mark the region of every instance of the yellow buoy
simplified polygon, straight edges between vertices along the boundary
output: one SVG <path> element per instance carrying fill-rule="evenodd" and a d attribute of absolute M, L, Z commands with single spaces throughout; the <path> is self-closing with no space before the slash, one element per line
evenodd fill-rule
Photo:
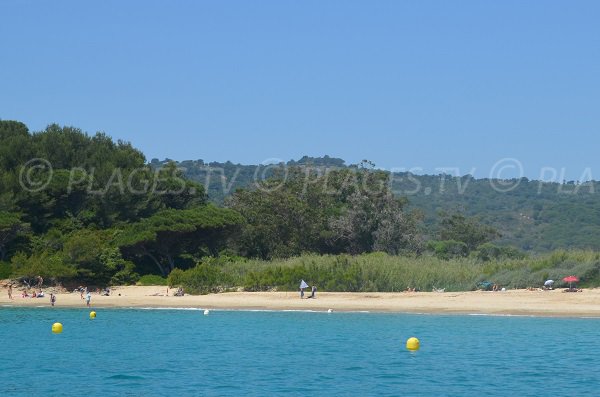
<path fill-rule="evenodd" d="M 90 319 L 95 319 L 96 317 L 96 313 L 95 311 L 91 311 L 89 315 Z"/>
<path fill-rule="evenodd" d="M 406 342 L 406 348 L 411 351 L 415 351 L 419 349 L 420 347 L 420 340 L 415 337 L 410 337 Z"/>
<path fill-rule="evenodd" d="M 62 333 L 63 329 L 63 325 L 62 324 L 57 322 L 52 325 L 52 332 L 56 334 L 58 334 Z"/>

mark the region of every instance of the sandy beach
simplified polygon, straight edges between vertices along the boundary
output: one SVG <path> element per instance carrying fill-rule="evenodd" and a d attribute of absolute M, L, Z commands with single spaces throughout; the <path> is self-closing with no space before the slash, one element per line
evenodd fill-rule
<path fill-rule="evenodd" d="M 111 296 L 102 296 L 96 293 L 92 293 L 91 308 L 114 307 L 161 307 L 215 309 L 255 309 L 278 310 L 355 311 L 386 312 L 465 314 L 523 315 L 578 317 L 600 317 L 600 289 L 589 289 L 582 292 L 564 293 L 561 289 L 550 291 L 509 290 L 501 292 L 488 292 L 480 291 L 458 292 L 346 293 L 317 292 L 317 299 L 300 299 L 299 294 L 292 292 L 232 292 L 219 294 L 174 296 L 171 288 L 167 296 L 167 287 L 153 286 L 125 286 L 113 288 Z M 0 297 L 0 306 L 9 306 L 50 307 L 49 293 L 43 298 L 22 298 L 20 289 L 13 289 L 13 300 L 8 299 L 7 289 L 3 288 Z M 85 300 L 82 300 L 79 293 L 58 293 L 55 307 L 86 307 Z"/>

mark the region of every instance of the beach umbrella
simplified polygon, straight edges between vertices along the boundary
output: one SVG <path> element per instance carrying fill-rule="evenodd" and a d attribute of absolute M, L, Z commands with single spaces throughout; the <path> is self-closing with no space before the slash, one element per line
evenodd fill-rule
<path fill-rule="evenodd" d="M 308 288 L 309 287 L 307 283 L 303 280 L 301 280 L 300 287 L 300 289 Z"/>
<path fill-rule="evenodd" d="M 554 284 L 554 280 L 548 279 L 550 280 L 546 280 L 544 284 L 544 286 L 549 287 L 550 287 Z"/>
<path fill-rule="evenodd" d="M 579 278 L 573 275 L 562 278 L 564 279 L 562 280 L 569 283 L 569 287 L 570 289 L 573 282 L 578 282 L 579 280 Z"/>

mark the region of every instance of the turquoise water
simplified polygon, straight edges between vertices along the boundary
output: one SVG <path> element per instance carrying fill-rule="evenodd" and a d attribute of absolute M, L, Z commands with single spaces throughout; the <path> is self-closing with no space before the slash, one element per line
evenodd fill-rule
<path fill-rule="evenodd" d="M 197 310 L 154 310 L 98 309 L 96 320 L 89 320 L 87 310 L 40 308 L 0 308 L 0 329 L 3 357 L 0 363 L 0 396 L 242 396 L 299 395 L 322 396 L 531 396 L 543 394 L 600 395 L 600 320 L 514 317 L 416 315 L 396 314 L 212 311 L 208 317 Z M 416 335 L 421 341 L 421 350 L 412 353 L 405 350 L 405 340 Z M 51 333 L 51 326 L 56 320 L 63 324 L 64 332 L 58 336 Z"/>

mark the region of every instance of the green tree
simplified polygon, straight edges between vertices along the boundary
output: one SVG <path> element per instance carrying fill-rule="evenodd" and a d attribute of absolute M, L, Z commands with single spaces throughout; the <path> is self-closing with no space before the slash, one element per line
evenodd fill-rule
<path fill-rule="evenodd" d="M 439 237 L 440 240 L 450 240 L 462 242 L 466 245 L 469 252 L 474 250 L 480 245 L 500 237 L 499 232 L 492 227 L 481 223 L 476 219 L 467 217 L 460 213 L 442 213 L 440 222 Z"/>
<path fill-rule="evenodd" d="M 167 276 L 175 267 L 178 259 L 185 255 L 200 256 L 207 254 L 217 255 L 220 249 L 226 244 L 227 240 L 238 228 L 242 222 L 242 218 L 235 212 L 231 210 L 218 208 L 211 205 L 185 210 L 166 209 L 157 213 L 150 217 L 124 227 L 122 231 L 117 237 L 115 243 L 121 250 L 125 258 L 136 259 L 142 257 L 147 257 L 155 264 L 162 275 Z"/>
<path fill-rule="evenodd" d="M 266 259 L 276 257 L 288 257 L 307 252 L 332 253 L 358 253 L 379 250 L 394 253 L 420 250 L 420 235 L 417 226 L 420 220 L 418 213 L 405 211 L 406 200 L 394 198 L 389 192 L 387 174 L 373 169 L 368 162 L 356 168 L 325 170 L 321 168 L 300 166 L 275 171 L 273 177 L 263 182 L 254 190 L 238 189 L 227 204 L 242 214 L 246 221 L 239 242 L 240 251 L 244 255 Z"/>
<path fill-rule="evenodd" d="M 11 248 L 11 244 L 21 236 L 24 236 L 29 230 L 29 225 L 21 220 L 19 215 L 2 211 L 0 211 L 0 261 L 3 261 L 7 259 Z"/>

